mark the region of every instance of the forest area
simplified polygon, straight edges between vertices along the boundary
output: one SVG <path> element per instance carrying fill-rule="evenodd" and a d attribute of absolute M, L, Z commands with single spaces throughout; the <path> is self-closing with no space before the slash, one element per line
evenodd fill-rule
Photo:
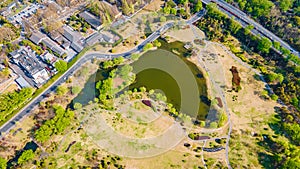
<path fill-rule="evenodd" d="M 300 51 L 300 0 L 271 0 L 273 1 L 267 0 L 225 0 L 228 2 L 237 7 L 251 16 L 263 26 L 281 38 L 292 46 L 298 51 Z"/>
<path fill-rule="evenodd" d="M 236 22 L 220 11 L 218 9 L 215 4 L 207 4 L 208 15 L 201 19 L 198 25 L 201 29 L 205 31 L 209 39 L 213 41 L 217 41 L 222 43 L 229 47 L 233 53 L 245 62 L 249 63 L 252 67 L 261 71 L 266 80 L 276 94 L 270 93 L 266 91 L 270 98 L 274 100 L 281 99 L 288 107 L 277 107 L 275 108 L 278 113 L 269 123 L 269 124 L 276 134 L 282 135 L 285 139 L 280 139 L 274 136 L 265 136 L 264 141 L 257 143 L 270 153 L 259 152 L 260 163 L 266 168 L 279 168 L 296 168 L 300 165 L 299 156 L 300 154 L 298 149 L 300 137 L 300 116 L 299 112 L 300 108 L 299 102 L 300 98 L 300 66 L 299 66 L 287 58 L 284 58 L 271 49 L 272 42 L 266 38 L 257 37 L 251 33 L 251 27 L 242 28 L 240 24 Z M 238 46 L 232 42 L 232 36 L 238 39 L 242 43 Z"/>

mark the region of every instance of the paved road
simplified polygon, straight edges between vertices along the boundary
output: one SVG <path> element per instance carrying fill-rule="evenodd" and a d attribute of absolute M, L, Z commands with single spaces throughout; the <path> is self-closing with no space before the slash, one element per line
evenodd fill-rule
<path fill-rule="evenodd" d="M 52 84 L 43 92 L 32 100 L 31 100 L 29 104 L 27 105 L 14 116 L 7 122 L 0 127 L 0 138 L 6 133 L 10 131 L 15 125 L 18 122 L 26 116 L 30 114 L 31 110 L 37 105 L 45 98 L 47 94 L 52 92 L 55 91 L 56 87 L 63 83 L 66 79 L 70 76 L 81 66 L 86 62 L 94 58 L 105 59 L 111 59 L 116 58 L 121 56 L 125 58 L 129 58 L 131 54 L 143 51 L 143 47 L 148 43 L 153 41 L 159 37 L 163 33 L 172 27 L 173 27 L 174 23 L 175 22 L 169 22 L 164 25 L 149 36 L 140 44 L 135 47 L 129 51 L 123 53 L 113 54 L 104 54 L 97 52 L 92 52 L 88 53 L 83 56 L 71 67 L 59 78 Z M 201 10 L 203 11 L 198 12 L 187 21 L 185 22 L 188 24 L 192 23 L 198 20 L 205 14 L 205 10 Z"/>
<path fill-rule="evenodd" d="M 279 42 L 281 45 L 283 47 L 291 51 L 295 55 L 300 57 L 300 53 L 294 49 L 280 38 L 268 30 L 266 29 L 258 23 L 253 20 L 249 17 L 246 14 L 235 7 L 229 4 L 223 0 L 203 0 L 201 1 L 205 4 L 211 3 L 209 2 L 214 2 L 219 6 L 222 11 L 226 13 L 230 16 L 233 16 L 239 19 L 236 20 L 241 23 L 243 26 L 252 25 L 254 26 L 255 30 L 253 31 L 252 32 L 257 35 L 264 36 L 270 39 L 270 40 Z"/>

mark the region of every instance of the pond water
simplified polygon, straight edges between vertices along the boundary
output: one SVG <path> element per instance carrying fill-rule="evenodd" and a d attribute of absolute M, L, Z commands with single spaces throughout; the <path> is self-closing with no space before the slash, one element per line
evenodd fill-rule
<path fill-rule="evenodd" d="M 137 62 L 133 63 L 134 69 L 136 65 L 147 62 L 147 59 L 153 57 L 165 57 L 167 56 L 166 52 L 172 55 L 172 57 L 177 57 L 181 59 L 187 65 L 195 80 L 198 88 L 199 93 L 197 93 L 197 97 L 189 101 L 199 103 L 197 119 L 203 120 L 208 112 L 209 106 L 203 102 L 200 98 L 207 98 L 207 88 L 205 78 L 203 78 L 203 73 L 198 69 L 196 65 L 191 62 L 186 58 L 190 53 L 190 51 L 184 48 L 184 43 L 180 42 L 176 42 L 168 43 L 162 40 L 158 40 L 162 43 L 162 45 L 159 50 L 150 51 L 141 56 Z M 136 73 L 136 80 L 133 84 L 129 86 L 129 89 L 138 88 L 143 86 L 147 88 L 147 90 L 154 89 L 161 91 L 165 94 L 168 99 L 168 102 L 172 103 L 177 110 L 180 110 L 182 100 L 180 88 L 173 77 L 168 73 L 159 69 L 153 68 L 149 68 Z M 106 78 L 108 75 L 107 71 L 99 70 L 98 72 L 90 77 L 84 88 L 81 92 L 73 101 L 73 103 L 79 102 L 83 105 L 87 105 L 89 101 L 93 101 L 94 98 L 98 96 L 98 92 L 95 88 L 95 84 L 100 80 Z M 177 71 L 176 74 L 180 77 L 184 77 L 186 76 L 183 71 L 180 71 L 181 67 L 176 67 Z M 168 67 L 177 66 L 172 64 L 167 64 Z M 187 112 L 192 111 L 187 108 L 183 111 Z M 170 53 L 175 50 L 177 54 Z M 192 92 L 190 91 L 182 91 L 185 92 Z"/>

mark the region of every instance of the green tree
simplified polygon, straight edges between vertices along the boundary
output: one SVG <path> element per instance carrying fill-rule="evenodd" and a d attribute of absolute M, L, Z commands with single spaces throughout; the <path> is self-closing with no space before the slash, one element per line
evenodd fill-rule
<path fill-rule="evenodd" d="M 140 54 L 134 53 L 135 54 L 131 54 L 131 59 L 134 60 L 138 60 L 140 56 Z"/>
<path fill-rule="evenodd" d="M 271 9 L 274 5 L 272 2 L 273 1 L 265 0 L 248 0 L 246 6 L 246 10 L 250 13 L 255 17 L 267 16 L 269 13 Z"/>
<path fill-rule="evenodd" d="M 202 10 L 203 6 L 202 5 L 202 1 L 201 0 L 197 0 L 197 2 L 194 9 L 195 12 L 200 12 L 198 11 Z"/>
<path fill-rule="evenodd" d="M 161 16 L 160 18 L 160 22 L 166 22 L 167 18 L 165 16 Z"/>
<path fill-rule="evenodd" d="M 68 88 L 62 85 L 60 86 L 58 86 L 56 90 L 56 92 L 59 96 L 63 96 L 64 95 L 68 92 Z"/>
<path fill-rule="evenodd" d="M 280 50 L 280 43 L 276 41 L 274 41 L 273 44 L 274 48 L 278 50 Z"/>
<path fill-rule="evenodd" d="M 249 25 L 244 28 L 244 33 L 245 35 L 249 35 L 254 28 L 254 26 L 253 25 Z"/>
<path fill-rule="evenodd" d="M 200 127 L 205 127 L 206 125 L 205 121 L 200 121 Z"/>
<path fill-rule="evenodd" d="M 7 167 L 7 160 L 1 157 L 0 158 L 0 169 L 6 169 Z"/>
<path fill-rule="evenodd" d="M 75 110 L 81 109 L 82 108 L 82 104 L 77 102 L 76 102 L 73 107 Z"/>
<path fill-rule="evenodd" d="M 148 43 L 143 47 L 143 51 L 147 51 L 152 48 L 153 48 L 153 47 L 152 43 Z"/>
<path fill-rule="evenodd" d="M 31 150 L 25 150 L 22 154 L 18 159 L 18 164 L 21 165 L 25 163 L 30 160 L 32 160 L 35 156 L 34 152 L 32 151 L 34 150 L 29 149 Z"/>
<path fill-rule="evenodd" d="M 210 124 L 210 128 L 217 128 L 218 127 L 218 123 L 216 122 L 211 122 Z"/>
<path fill-rule="evenodd" d="M 167 6 L 163 8 L 163 10 L 164 14 L 165 14 L 169 15 L 171 11 L 171 8 Z"/>
<path fill-rule="evenodd" d="M 106 69 L 114 66 L 114 65 L 113 61 L 109 60 L 104 62 L 103 61 L 102 65 L 104 69 Z"/>
<path fill-rule="evenodd" d="M 291 8 L 293 6 L 294 0 L 280 0 L 279 2 L 279 6 L 282 11 L 285 12 Z"/>
<path fill-rule="evenodd" d="M 128 79 L 129 77 L 130 72 L 133 70 L 132 66 L 131 66 L 127 64 L 123 66 L 118 70 L 118 74 L 120 74 L 120 76 L 124 79 Z"/>
<path fill-rule="evenodd" d="M 40 142 L 43 143 L 48 140 L 49 140 L 51 135 L 52 135 L 53 131 L 52 130 L 52 124 L 51 126 L 50 121 L 45 122 L 37 131 L 36 129 L 35 135 L 35 139 Z"/>
<path fill-rule="evenodd" d="M 174 15 L 177 15 L 177 9 L 175 8 L 171 8 L 170 13 Z"/>
<path fill-rule="evenodd" d="M 261 93 L 261 96 L 265 98 L 265 99 L 268 98 L 268 91 L 267 90 L 263 90 Z"/>
<path fill-rule="evenodd" d="M 229 25 L 229 29 L 233 34 L 237 34 L 237 33 L 242 27 L 240 24 L 232 19 L 230 19 Z"/>
<path fill-rule="evenodd" d="M 153 43 L 154 46 L 159 48 L 160 46 L 161 48 L 161 42 L 157 41 L 159 40 L 154 40 Z"/>
<path fill-rule="evenodd" d="M 258 47 L 258 50 L 264 53 L 269 53 L 270 48 L 272 47 L 272 42 L 267 38 L 263 37 L 259 40 L 258 44 L 257 49 Z"/>
<path fill-rule="evenodd" d="M 278 100 L 278 96 L 276 94 L 272 94 L 271 97 L 272 100 L 277 101 Z"/>
<path fill-rule="evenodd" d="M 218 127 L 221 127 L 225 125 L 225 121 L 226 123 L 228 119 L 227 116 L 228 115 L 224 112 L 221 112 L 219 115 L 218 119 L 219 119 L 218 123 Z"/>
<path fill-rule="evenodd" d="M 290 50 L 287 49 L 283 47 L 281 47 L 280 52 L 281 50 L 282 54 L 286 56 L 290 54 Z"/>
<path fill-rule="evenodd" d="M 122 11 L 125 15 L 129 15 L 131 11 L 131 10 L 128 4 L 127 0 L 123 0 L 121 1 L 122 3 Z"/>
<path fill-rule="evenodd" d="M 124 58 L 121 56 L 113 59 L 113 63 L 114 65 L 118 65 L 124 62 Z"/>
<path fill-rule="evenodd" d="M 8 78 L 10 74 L 9 68 L 7 67 L 5 67 L 0 73 L 0 79 L 1 77 L 4 78 Z"/>
<path fill-rule="evenodd" d="M 68 69 L 67 62 L 63 61 L 64 60 L 60 60 L 56 62 L 55 65 L 56 70 L 60 72 L 64 72 Z"/>
<path fill-rule="evenodd" d="M 72 94 L 76 95 L 77 94 L 81 91 L 81 88 L 78 86 L 73 86 L 71 90 Z"/>

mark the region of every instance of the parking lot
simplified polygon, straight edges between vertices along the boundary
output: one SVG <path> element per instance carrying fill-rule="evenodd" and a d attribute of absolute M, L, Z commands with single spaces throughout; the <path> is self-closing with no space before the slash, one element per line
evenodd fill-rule
<path fill-rule="evenodd" d="M 17 14 L 16 14 L 9 19 L 14 23 L 21 24 L 23 19 L 28 18 L 38 10 L 36 9 L 43 8 L 43 6 L 42 5 L 32 4 L 31 5 L 27 7 Z"/>

